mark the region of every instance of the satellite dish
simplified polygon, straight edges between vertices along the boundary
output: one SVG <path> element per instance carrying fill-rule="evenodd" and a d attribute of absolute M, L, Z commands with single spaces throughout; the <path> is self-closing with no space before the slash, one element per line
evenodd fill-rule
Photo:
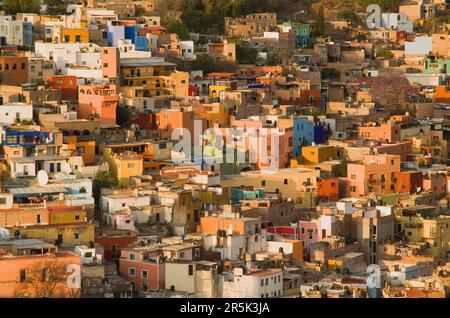
<path fill-rule="evenodd" d="M 40 170 L 37 175 L 37 179 L 40 186 L 46 186 L 49 180 L 47 172 L 43 170 Z"/>

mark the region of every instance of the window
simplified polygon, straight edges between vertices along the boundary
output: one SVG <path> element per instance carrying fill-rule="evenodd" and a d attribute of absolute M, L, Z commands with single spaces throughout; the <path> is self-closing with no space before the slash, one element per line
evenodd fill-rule
<path fill-rule="evenodd" d="M 55 170 L 54 163 L 50 163 L 50 171 L 52 174 Z"/>
<path fill-rule="evenodd" d="M 261 186 L 265 186 L 266 185 L 266 181 L 264 179 L 261 183 Z"/>
<path fill-rule="evenodd" d="M 80 220 L 80 216 L 79 215 L 75 215 L 75 220 Z"/>
<path fill-rule="evenodd" d="M 148 276 L 148 271 L 146 270 L 142 270 L 142 278 L 147 278 Z"/>
<path fill-rule="evenodd" d="M 135 268 L 130 267 L 129 270 L 129 276 L 130 276 L 134 277 L 135 275 Z"/>
<path fill-rule="evenodd" d="M 79 233 L 74 233 L 74 237 L 75 239 L 79 239 Z"/>
<path fill-rule="evenodd" d="M 264 285 L 264 280 L 262 280 L 264 279 L 260 280 L 260 286 L 263 287 Z M 262 297 L 263 299 L 263 294 Z"/>
<path fill-rule="evenodd" d="M 269 282 L 267 277 L 265 280 L 265 285 L 267 286 Z"/>
<path fill-rule="evenodd" d="M 130 168 L 135 168 L 135 163 L 128 163 L 127 166 L 127 168 L 132 169 Z"/>
<path fill-rule="evenodd" d="M 81 42 L 81 36 L 79 35 L 75 35 L 75 41 L 77 42 Z"/>
<path fill-rule="evenodd" d="M 0 198 L 0 204 L 6 204 L 6 198 Z"/>
<path fill-rule="evenodd" d="M 130 253 L 129 257 L 131 261 L 132 260 L 135 260 L 136 259 L 136 255 L 134 253 Z"/>
<path fill-rule="evenodd" d="M 57 172 L 61 172 L 61 164 L 59 161 L 57 164 Z"/>
<path fill-rule="evenodd" d="M 352 174 L 351 177 L 352 180 L 355 180 L 356 179 L 356 175 Z"/>
<path fill-rule="evenodd" d="M 64 35 L 64 42 L 69 42 L 70 40 L 70 36 L 68 35 Z"/>
<path fill-rule="evenodd" d="M 14 63 L 12 69 L 15 70 L 17 69 L 17 65 L 18 64 Z"/>
<path fill-rule="evenodd" d="M 108 67 L 108 63 L 104 63 L 103 66 L 103 67 L 107 68 L 105 67 Z"/>
<path fill-rule="evenodd" d="M 26 282 L 26 271 L 25 269 L 21 269 L 20 272 L 20 281 L 21 283 Z"/>
<path fill-rule="evenodd" d="M 304 234 L 305 232 L 305 228 L 303 227 L 301 227 L 301 233 Z"/>
<path fill-rule="evenodd" d="M 193 275 L 193 265 L 189 265 L 188 268 L 188 275 L 191 276 Z"/>
<path fill-rule="evenodd" d="M 284 184 L 287 185 L 288 183 L 288 179 L 284 179 Z"/>
<path fill-rule="evenodd" d="M 436 228 L 434 227 L 430 227 L 430 237 L 434 237 L 435 236 Z"/>

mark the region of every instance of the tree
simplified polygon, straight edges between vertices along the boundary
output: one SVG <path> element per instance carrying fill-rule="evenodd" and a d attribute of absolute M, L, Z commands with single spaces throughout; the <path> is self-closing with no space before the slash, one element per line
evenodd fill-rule
<path fill-rule="evenodd" d="M 127 106 L 119 105 L 116 109 L 116 114 L 117 124 L 123 127 L 127 126 L 129 122 L 130 118 L 130 111 Z"/>
<path fill-rule="evenodd" d="M 3 3 L 3 9 L 5 12 L 5 14 L 14 15 L 18 13 L 39 13 L 40 9 L 40 7 L 39 0 L 4 0 Z"/>
<path fill-rule="evenodd" d="M 379 58 L 386 58 L 390 59 L 393 58 L 393 53 L 388 49 L 383 47 L 379 47 L 376 52 L 376 57 Z"/>
<path fill-rule="evenodd" d="M 361 33 L 358 33 L 356 37 L 356 39 L 358 42 L 362 42 L 366 41 L 367 38 L 365 34 Z"/>
<path fill-rule="evenodd" d="M 242 43 L 243 42 L 238 42 L 236 45 L 236 55 L 238 60 L 240 64 L 256 64 L 256 61 L 258 53 L 256 49 L 252 48 L 245 47 Z"/>
<path fill-rule="evenodd" d="M 340 77 L 340 72 L 337 70 L 333 68 L 323 68 L 321 71 L 321 77 L 325 79 L 339 79 Z"/>
<path fill-rule="evenodd" d="M 321 5 L 318 10 L 315 17 L 314 28 L 316 35 L 323 35 L 325 30 L 325 20 L 324 9 L 323 5 Z"/>
<path fill-rule="evenodd" d="M 361 18 L 355 12 L 355 11 L 349 9 L 345 9 L 345 10 L 340 11 L 338 15 L 338 18 L 343 20 L 349 23 L 353 26 L 356 26 L 361 25 Z"/>
<path fill-rule="evenodd" d="M 185 23 L 181 21 L 172 19 L 164 23 L 168 33 L 176 33 L 180 39 L 181 40 L 188 40 L 189 38 L 189 31 Z"/>
<path fill-rule="evenodd" d="M 27 269 L 26 276 L 26 281 L 22 283 L 17 293 L 17 297 L 29 297 L 48 298 L 77 297 L 79 294 L 79 289 L 67 287 L 67 279 L 70 274 L 66 269 L 66 264 L 60 263 L 53 259 L 47 259 L 45 260 L 36 262 L 31 268 Z"/>
<path fill-rule="evenodd" d="M 100 197 L 102 187 L 103 188 L 113 188 L 118 186 L 119 185 L 119 181 L 116 175 L 111 172 L 107 171 L 99 171 L 95 176 L 93 182 L 93 190 L 94 198 L 98 201 Z"/>

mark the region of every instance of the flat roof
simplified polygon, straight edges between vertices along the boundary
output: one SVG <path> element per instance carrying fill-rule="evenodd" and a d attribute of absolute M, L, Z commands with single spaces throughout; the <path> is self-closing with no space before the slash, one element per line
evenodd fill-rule
<path fill-rule="evenodd" d="M 19 240 L 12 240 L 0 241 L 0 246 L 5 245 L 12 246 L 23 249 L 26 248 L 51 248 L 55 246 L 37 239 L 21 239 Z"/>
<path fill-rule="evenodd" d="M 67 193 L 68 191 L 65 187 L 57 186 L 47 186 L 45 187 L 27 187 L 9 188 L 8 191 L 14 195 L 37 194 L 41 194 L 58 193 Z"/>

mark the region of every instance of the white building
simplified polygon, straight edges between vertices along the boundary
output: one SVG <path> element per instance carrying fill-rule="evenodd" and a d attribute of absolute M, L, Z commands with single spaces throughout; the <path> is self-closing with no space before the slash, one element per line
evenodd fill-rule
<path fill-rule="evenodd" d="M 222 273 L 219 277 L 219 293 L 222 298 L 265 298 L 278 297 L 283 295 L 283 282 L 281 269 L 256 270 L 245 274 L 243 268 L 234 268 L 234 272 Z"/>
<path fill-rule="evenodd" d="M 57 70 L 61 72 L 61 74 L 66 74 L 68 68 L 81 67 L 95 69 L 101 69 L 101 55 L 100 48 L 98 45 L 91 43 L 53 43 L 35 42 L 35 50 L 36 56 L 45 58 L 45 59 L 53 61 Z"/>
<path fill-rule="evenodd" d="M 217 297 L 217 263 L 206 261 L 184 261 L 180 262 L 167 262 L 165 265 L 165 285 L 167 289 L 173 287 L 177 291 L 187 292 L 201 298 L 212 298 Z"/>
<path fill-rule="evenodd" d="M 383 13 L 381 17 L 381 27 L 386 29 L 390 29 L 409 32 L 409 33 L 413 32 L 413 22 L 412 22 L 408 20 L 408 16 L 406 14 L 398 13 Z"/>
<path fill-rule="evenodd" d="M 182 54 L 182 58 L 189 61 L 195 59 L 194 48 L 194 42 L 192 41 L 180 41 L 180 46 Z"/>
<path fill-rule="evenodd" d="M 32 23 L 19 20 L 13 20 L 12 16 L 0 16 L 0 46 L 32 46 Z"/>
<path fill-rule="evenodd" d="M 18 102 L 14 103 L 7 103 L 0 106 L 0 123 L 6 124 L 8 125 L 12 124 L 17 123 L 23 120 L 33 120 L 33 108 L 31 104 L 29 104 Z"/>
<path fill-rule="evenodd" d="M 101 206 L 103 213 L 107 213 L 111 214 L 117 211 L 122 210 L 126 207 L 130 207 L 147 206 L 151 204 L 151 199 L 149 195 L 122 194 L 108 194 L 101 197 L 100 207 Z"/>

